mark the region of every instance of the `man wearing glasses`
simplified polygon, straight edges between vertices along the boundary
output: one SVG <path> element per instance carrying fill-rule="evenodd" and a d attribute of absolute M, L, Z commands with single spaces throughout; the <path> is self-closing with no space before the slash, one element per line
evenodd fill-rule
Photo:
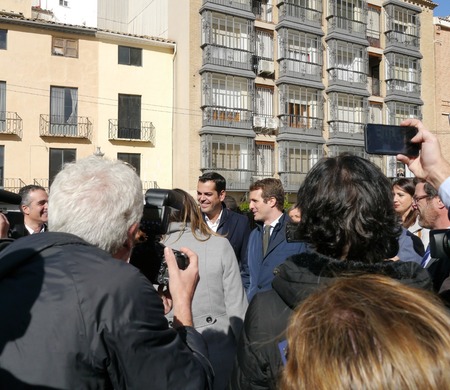
<path fill-rule="evenodd" d="M 418 210 L 419 214 L 418 219 L 420 226 L 430 229 L 450 229 L 450 224 L 449 213 L 447 208 L 439 197 L 438 192 L 434 187 L 422 179 L 417 184 L 415 190 L 415 194 L 413 198 L 413 207 Z M 450 262 L 446 259 L 432 258 L 430 254 L 430 246 L 429 244 L 421 263 L 424 268 L 427 268 L 432 278 L 435 291 L 438 291 L 444 279 L 448 277 L 450 273 Z"/>

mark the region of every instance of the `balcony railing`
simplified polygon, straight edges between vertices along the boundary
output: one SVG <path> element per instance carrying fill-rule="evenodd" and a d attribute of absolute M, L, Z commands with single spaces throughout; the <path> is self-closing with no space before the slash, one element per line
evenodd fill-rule
<path fill-rule="evenodd" d="M 343 121 L 331 121 L 329 125 L 330 131 L 330 138 L 348 138 L 360 140 L 363 140 L 363 132 L 364 124 L 362 123 Z"/>
<path fill-rule="evenodd" d="M 392 44 L 402 45 L 415 47 L 418 48 L 420 44 L 419 37 L 415 35 L 410 35 L 403 32 L 395 31 L 390 30 L 386 32 L 387 45 Z"/>
<path fill-rule="evenodd" d="M 252 57 L 250 52 L 243 50 L 212 45 L 207 45 L 203 50 L 203 64 L 210 64 L 228 67 L 231 67 L 248 70 L 252 70 L 252 66 L 251 59 Z"/>
<path fill-rule="evenodd" d="M 201 169 L 204 172 L 215 171 L 225 177 L 227 185 L 227 190 L 232 191 L 247 191 L 252 181 L 252 178 L 255 174 L 255 172 L 251 170 L 237 169 L 228 169 L 213 167 Z"/>
<path fill-rule="evenodd" d="M 16 112 L 12 112 L 0 111 L 0 134 L 11 134 L 16 135 L 22 138 L 23 127 L 23 123 L 22 119 Z"/>
<path fill-rule="evenodd" d="M 353 34 L 360 37 L 366 37 L 366 23 L 357 20 L 349 19 L 337 16 L 331 16 L 328 21 L 329 21 L 329 32 L 336 31 L 340 31 L 345 32 L 348 34 Z"/>
<path fill-rule="evenodd" d="M 44 188 L 48 191 L 49 187 L 49 179 L 47 178 L 34 178 L 33 180 L 33 184 L 36 185 L 40 186 Z"/>
<path fill-rule="evenodd" d="M 203 126 L 214 126 L 235 128 L 250 129 L 252 128 L 252 111 L 243 109 L 238 109 L 225 107 L 213 106 L 203 107 Z"/>
<path fill-rule="evenodd" d="M 379 48 L 381 47 L 380 36 L 380 32 L 377 30 L 375 30 L 367 29 L 367 37 L 366 37 L 369 42 L 369 45 L 373 47 Z"/>
<path fill-rule="evenodd" d="M 22 179 L 18 178 L 4 178 L 0 179 L 1 184 L 1 188 L 8 191 L 16 193 L 18 193 L 20 189 L 26 185 L 26 184 Z"/>
<path fill-rule="evenodd" d="M 159 188 L 157 181 L 141 181 L 144 195 L 145 193 L 148 189 L 154 189 Z"/>
<path fill-rule="evenodd" d="M 287 192 L 297 192 L 300 186 L 303 182 L 306 176 L 306 173 L 290 172 L 279 172 L 279 176 L 281 181 L 283 185 L 284 190 Z"/>
<path fill-rule="evenodd" d="M 387 89 L 387 93 L 398 93 L 408 95 L 412 94 L 420 97 L 421 87 L 420 83 L 414 82 L 395 79 L 386 80 Z"/>
<path fill-rule="evenodd" d="M 59 116 L 40 114 L 40 136 L 59 137 L 84 138 L 91 139 L 92 133 L 92 122 L 86 117 L 73 117 L 66 121 L 61 117 Z"/>
<path fill-rule="evenodd" d="M 321 136 L 323 127 L 323 119 L 304 116 L 298 115 L 285 114 L 280 116 L 280 128 L 279 132 L 282 133 L 287 131 L 296 133 L 312 135 Z"/>
<path fill-rule="evenodd" d="M 285 19 L 300 22 L 298 21 L 304 22 L 306 21 L 314 24 L 321 25 L 322 19 L 322 4 L 317 4 L 317 8 L 310 8 L 303 6 L 291 3 L 288 1 L 279 3 L 280 10 L 279 15 L 279 20 L 281 21 Z"/>
<path fill-rule="evenodd" d="M 132 141 L 149 142 L 155 145 L 155 128 L 152 122 L 147 121 L 141 122 L 135 127 L 128 127 L 119 125 L 117 119 L 109 119 L 109 140 L 121 140 Z"/>
<path fill-rule="evenodd" d="M 238 9 L 247 11 L 251 11 L 252 7 L 251 0 L 203 0 L 203 5 L 205 5 L 208 3 L 212 3 Z"/>
<path fill-rule="evenodd" d="M 321 81 L 322 65 L 315 63 L 308 62 L 292 59 L 286 58 L 279 61 L 280 66 L 279 67 L 280 76 L 286 76 L 298 78 L 305 78 L 312 79 L 317 81 Z"/>
<path fill-rule="evenodd" d="M 333 68 L 328 70 L 330 78 L 329 79 L 330 83 L 344 83 L 347 85 L 353 85 L 357 84 L 361 86 L 361 87 L 365 87 L 367 83 L 367 76 L 365 73 L 358 71 L 346 69 L 337 68 Z"/>

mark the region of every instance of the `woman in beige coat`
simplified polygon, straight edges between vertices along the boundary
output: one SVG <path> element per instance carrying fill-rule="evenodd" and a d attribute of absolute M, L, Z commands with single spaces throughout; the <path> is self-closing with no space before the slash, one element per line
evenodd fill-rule
<path fill-rule="evenodd" d="M 163 240 L 163 244 L 177 250 L 185 246 L 198 254 L 199 264 L 199 281 L 192 304 L 194 326 L 203 336 L 208 346 L 210 360 L 215 372 L 215 382 L 214 389 L 222 389 L 226 388 L 231 371 L 237 343 L 241 330 L 247 306 L 247 301 L 241 281 L 239 266 L 232 247 L 227 239 L 211 231 L 205 222 L 194 198 L 182 190 L 174 189 L 184 196 L 184 209 L 172 215 L 168 231 Z M 172 319 L 169 312 L 168 321 Z"/>

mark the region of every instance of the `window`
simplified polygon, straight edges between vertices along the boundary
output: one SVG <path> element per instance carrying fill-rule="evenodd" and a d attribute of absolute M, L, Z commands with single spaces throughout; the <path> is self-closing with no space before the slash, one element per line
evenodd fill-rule
<path fill-rule="evenodd" d="M 77 132 L 78 116 L 77 112 L 78 102 L 78 90 L 75 88 L 55 87 L 51 87 L 50 123 L 50 134 L 55 135 L 70 135 L 75 136 Z"/>
<path fill-rule="evenodd" d="M 410 93 L 420 93 L 420 68 L 418 59 L 395 53 L 388 53 L 386 56 L 386 76 L 387 86 L 389 91 L 400 91 Z"/>
<path fill-rule="evenodd" d="M 366 83 L 366 73 L 367 53 L 361 45 L 354 44 L 342 41 L 333 40 L 329 42 L 328 52 L 329 64 L 329 71 L 330 75 L 333 80 L 339 80 L 357 83 Z"/>
<path fill-rule="evenodd" d="M 405 103 L 401 102 L 391 101 L 386 104 L 387 112 L 387 116 L 390 124 L 398 125 L 404 120 L 410 118 L 416 118 L 421 119 L 421 106 L 414 104 Z"/>
<path fill-rule="evenodd" d="M 125 162 L 131 165 L 135 169 L 138 176 L 140 176 L 140 170 L 141 154 L 137 153 L 117 153 L 117 159 Z"/>
<path fill-rule="evenodd" d="M 52 55 L 58 56 L 62 56 L 76 58 L 78 57 L 78 40 L 53 37 L 52 40 Z"/>
<path fill-rule="evenodd" d="M 368 102 L 366 98 L 357 95 L 330 93 L 330 132 L 339 134 L 341 136 L 346 133 L 349 134 L 363 134 L 363 125 L 367 122 L 368 106 Z"/>
<path fill-rule="evenodd" d="M 121 64 L 125 65 L 142 66 L 142 50 L 141 48 L 137 48 L 122 46 L 118 46 L 118 63 Z"/>
<path fill-rule="evenodd" d="M 272 177 L 274 173 L 275 162 L 274 161 L 274 143 L 270 142 L 260 141 L 256 141 L 256 175 L 259 177 Z"/>
<path fill-rule="evenodd" d="M 72 162 L 76 160 L 76 149 L 62 149 L 50 148 L 49 160 L 49 183 L 50 185 L 57 174 L 62 168 L 64 164 Z"/>
<path fill-rule="evenodd" d="M 6 129 L 6 82 L 2 81 L 0 81 L 0 132 L 4 132 Z"/>
<path fill-rule="evenodd" d="M 280 90 L 280 110 L 283 123 L 284 121 L 291 128 L 299 128 L 308 129 L 313 128 L 318 129 L 322 129 L 323 110 L 323 106 L 319 91 L 314 89 L 294 86 L 282 86 Z"/>
<path fill-rule="evenodd" d="M 59 5 L 61 6 L 68 7 L 69 2 L 67 1 L 69 0 L 59 0 Z"/>
<path fill-rule="evenodd" d="M 141 139 L 141 96 L 131 95 L 119 94 L 118 101 L 118 138 L 125 139 Z"/>
<path fill-rule="evenodd" d="M 7 30 L 1 29 L 0 30 L 0 49 L 6 50 L 7 48 Z"/>
<path fill-rule="evenodd" d="M 255 114 L 260 115 L 267 117 L 273 117 L 273 98 L 274 92 L 273 88 L 261 86 L 256 88 L 255 103 Z"/>
<path fill-rule="evenodd" d="M 270 60 L 273 60 L 274 52 L 274 48 L 273 35 L 272 33 L 257 29 L 256 32 L 256 54 L 258 57 Z"/>

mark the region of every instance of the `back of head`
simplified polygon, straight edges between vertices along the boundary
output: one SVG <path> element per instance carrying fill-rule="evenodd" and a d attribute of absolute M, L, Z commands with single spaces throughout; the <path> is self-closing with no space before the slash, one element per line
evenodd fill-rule
<path fill-rule="evenodd" d="M 316 251 L 325 255 L 340 259 L 359 260 L 370 263 L 380 261 L 395 256 L 398 251 L 398 237 L 402 231 L 393 206 L 391 183 L 378 167 L 369 161 L 354 155 L 345 154 L 337 157 L 321 159 L 308 173 L 298 192 L 298 204 L 301 214 L 301 221 L 298 228 L 298 234 L 299 238 L 310 244 Z"/>
<path fill-rule="evenodd" d="M 264 179 L 258 180 L 250 186 L 249 191 L 255 191 L 261 189 L 262 193 L 261 197 L 266 201 L 273 197 L 276 199 L 276 206 L 278 210 L 282 211 L 284 208 L 284 199 L 285 195 L 284 191 L 283 186 L 280 180 L 275 178 L 266 178 Z"/>
<path fill-rule="evenodd" d="M 171 221 L 180 222 L 185 225 L 190 224 L 191 230 L 195 238 L 201 241 L 208 239 L 211 235 L 211 231 L 207 224 L 204 220 L 201 212 L 194 198 L 190 194 L 183 190 L 176 187 L 173 191 L 179 193 L 183 198 L 183 209 L 172 214 L 171 217 Z M 202 234 L 200 235 L 198 234 L 198 230 Z"/>
<path fill-rule="evenodd" d="M 199 181 L 203 183 L 207 182 L 208 181 L 213 181 L 215 184 L 215 189 L 219 195 L 221 192 L 226 190 L 226 179 L 221 175 L 216 172 L 207 172 L 205 173 L 199 177 Z"/>
<path fill-rule="evenodd" d="M 128 229 L 135 223 L 139 222 L 142 216 L 143 208 L 143 197 L 141 181 L 132 167 L 120 160 L 109 160 L 92 156 L 66 165 L 56 176 L 51 186 L 49 200 L 49 227 L 51 231 L 71 233 L 113 254 L 126 242 Z"/>
<path fill-rule="evenodd" d="M 437 298 L 426 292 L 405 286 L 390 278 L 374 275 L 339 279 L 328 287 L 307 298 L 296 310 L 291 319 L 288 331 L 288 360 L 283 375 L 281 389 L 286 390 L 313 389 L 317 390 L 378 389 L 414 389 L 421 390 L 450 388 L 450 318 Z"/>

